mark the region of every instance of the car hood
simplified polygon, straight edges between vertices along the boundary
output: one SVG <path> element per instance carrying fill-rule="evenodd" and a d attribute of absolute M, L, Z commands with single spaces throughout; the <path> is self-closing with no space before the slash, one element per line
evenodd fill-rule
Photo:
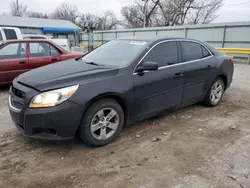
<path fill-rule="evenodd" d="M 100 66 L 83 63 L 80 59 L 79 61 L 72 59 L 74 60 L 69 60 L 49 65 L 35 69 L 20 75 L 16 81 L 21 84 L 28 86 L 40 91 L 44 91 L 54 89 L 70 86 L 70 85 L 83 84 L 100 80 L 115 76 L 118 72 L 118 67 L 104 66 L 100 65 Z"/>

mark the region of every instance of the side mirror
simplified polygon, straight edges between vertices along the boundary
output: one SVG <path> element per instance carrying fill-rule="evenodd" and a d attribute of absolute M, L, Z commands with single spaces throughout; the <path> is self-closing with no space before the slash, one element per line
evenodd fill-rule
<path fill-rule="evenodd" d="M 150 71 L 155 71 L 159 69 L 157 68 L 159 68 L 157 63 L 153 62 L 145 62 L 140 66 L 138 67 L 137 72 Z"/>

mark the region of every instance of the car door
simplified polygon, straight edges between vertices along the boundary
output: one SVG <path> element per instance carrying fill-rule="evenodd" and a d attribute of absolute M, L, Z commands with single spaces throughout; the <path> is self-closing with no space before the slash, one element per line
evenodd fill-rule
<path fill-rule="evenodd" d="M 183 104 L 186 105 L 201 101 L 205 96 L 207 91 L 208 85 L 208 81 L 211 76 L 215 70 L 216 68 L 216 62 L 212 60 L 214 56 L 212 54 L 203 44 L 193 41 L 181 41 L 182 56 L 182 60 L 184 68 L 184 78 L 185 82 L 184 83 Z"/>
<path fill-rule="evenodd" d="M 53 46 L 49 43 L 45 42 L 30 42 L 29 45 L 29 53 L 28 55 L 29 59 L 29 63 L 32 69 L 47 65 L 53 63 L 57 62 L 61 60 L 61 56 L 58 50 Z"/>
<path fill-rule="evenodd" d="M 10 82 L 19 75 L 26 71 L 30 70 L 29 69 L 27 54 L 27 44 L 24 42 L 19 42 L 17 43 L 9 43 L 3 46 L 0 50 L 0 82 L 2 83 L 6 83 Z"/>
<path fill-rule="evenodd" d="M 133 76 L 134 78 L 134 89 L 136 101 L 136 112 L 137 116 L 146 116 L 161 110 L 172 108 L 176 106 L 181 105 L 182 100 L 183 88 L 184 81 L 182 76 L 183 74 L 183 66 L 179 62 L 178 47 L 176 41 L 165 41 L 157 44 L 152 48 L 140 63 L 137 67 Z M 140 74 L 137 71 L 144 62 L 154 62 L 158 64 L 159 68 L 157 71 L 151 71 Z"/>

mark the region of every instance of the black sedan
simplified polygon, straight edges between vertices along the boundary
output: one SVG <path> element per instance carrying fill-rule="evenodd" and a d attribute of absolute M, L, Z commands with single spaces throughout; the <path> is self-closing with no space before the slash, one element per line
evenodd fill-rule
<path fill-rule="evenodd" d="M 124 124 L 129 124 L 139 120 L 147 118 L 165 110 L 171 110 L 203 101 L 208 106 L 215 106 L 219 104 L 225 91 L 231 85 L 234 68 L 232 60 L 227 56 L 204 42 L 183 38 L 126 38 L 114 40 L 103 45 L 81 58 L 42 67 L 23 74 L 14 80 L 9 95 L 9 108 L 11 116 L 16 126 L 28 137 L 39 139 L 54 140 L 73 139 L 77 134 L 86 143 L 93 146 L 100 146 L 105 145 L 117 138 Z"/>

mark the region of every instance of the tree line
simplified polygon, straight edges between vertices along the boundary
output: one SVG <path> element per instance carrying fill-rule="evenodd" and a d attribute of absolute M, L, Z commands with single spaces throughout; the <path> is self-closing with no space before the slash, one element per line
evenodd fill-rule
<path fill-rule="evenodd" d="M 32 18 L 57 19 L 69 20 L 82 28 L 84 22 L 96 23 L 97 27 L 96 29 L 103 30 L 115 29 L 119 25 L 128 28 L 155 27 L 180 25 L 187 24 L 200 24 L 198 23 L 206 24 L 211 22 L 218 17 L 218 11 L 221 7 L 223 3 L 223 0 L 135 0 L 131 5 L 122 7 L 121 12 L 122 18 L 118 19 L 115 13 L 111 11 L 107 11 L 99 15 L 88 13 L 80 13 L 76 5 L 64 2 L 57 7 L 55 9 L 52 13 L 46 13 L 40 12 L 28 11 L 28 6 L 24 4 L 19 4 L 14 0 L 10 4 L 10 10 L 9 14 L 16 16 L 23 16 Z"/>

